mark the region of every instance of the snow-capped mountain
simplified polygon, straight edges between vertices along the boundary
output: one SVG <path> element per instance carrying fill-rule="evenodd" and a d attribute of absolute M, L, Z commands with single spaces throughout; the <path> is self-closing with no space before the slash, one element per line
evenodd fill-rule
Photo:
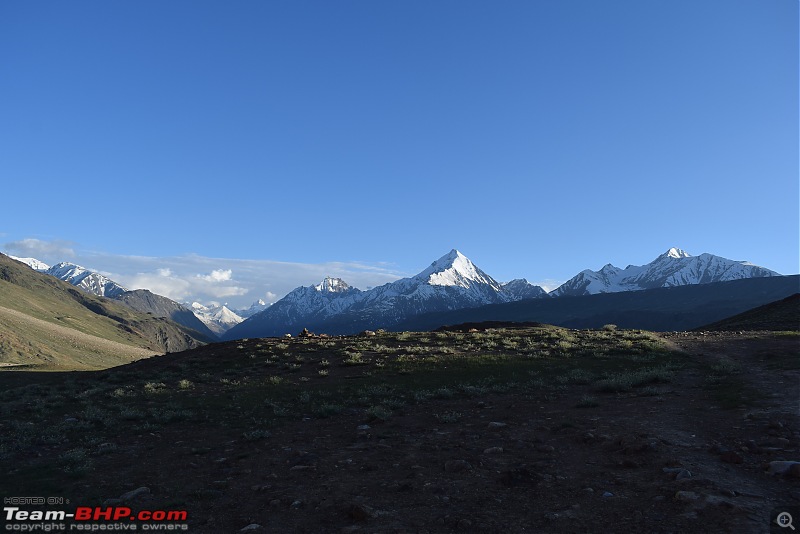
<path fill-rule="evenodd" d="M 29 258 L 22 258 L 9 255 L 8 257 L 20 262 L 24 263 L 33 269 L 40 272 L 47 271 L 50 267 L 49 265 L 37 259 L 28 257 Z"/>
<path fill-rule="evenodd" d="M 238 309 L 233 310 L 235 314 L 244 319 L 248 318 L 257 313 L 263 311 L 271 305 L 261 299 L 260 298 L 249 307 L 250 308 Z"/>
<path fill-rule="evenodd" d="M 116 298 L 128 290 L 124 287 L 103 275 L 89 270 L 78 265 L 66 262 L 61 262 L 51 267 L 44 272 L 69 283 L 95 295 Z"/>
<path fill-rule="evenodd" d="M 197 302 L 186 305 L 194 314 L 198 318 L 212 331 L 216 334 L 220 335 L 226 332 L 231 328 L 244 320 L 243 318 L 231 310 L 226 305 L 216 306 L 205 306 Z"/>
<path fill-rule="evenodd" d="M 481 270 L 457 250 L 452 250 L 415 276 L 398 280 L 366 291 L 361 291 L 336 278 L 326 278 L 320 285 L 297 288 L 266 310 L 253 316 L 229 331 L 224 338 L 279 336 L 285 333 L 295 333 L 303 328 L 315 329 L 329 333 L 349 333 L 365 329 L 387 328 L 417 314 L 474 307 L 494 303 L 508 302 L 519 298 L 515 291 L 506 289 L 499 283 Z M 535 289 L 526 288 L 526 291 L 537 293 Z M 512 288 L 522 286 L 516 283 Z"/>
<path fill-rule="evenodd" d="M 523 278 L 524 279 L 515 279 L 502 285 L 503 289 L 511 298 L 511 300 L 520 300 L 534 298 L 542 298 L 550 296 L 542 287 L 532 284 Z"/>
<path fill-rule="evenodd" d="M 693 256 L 678 248 L 671 248 L 650 263 L 640 266 L 629 266 L 623 269 L 608 264 L 598 271 L 585 270 L 563 284 L 552 292 L 551 296 L 572 296 L 638 290 L 727 281 L 748 278 L 780 276 L 780 274 L 745 261 L 736 261 L 705 253 L 698 256 Z"/>

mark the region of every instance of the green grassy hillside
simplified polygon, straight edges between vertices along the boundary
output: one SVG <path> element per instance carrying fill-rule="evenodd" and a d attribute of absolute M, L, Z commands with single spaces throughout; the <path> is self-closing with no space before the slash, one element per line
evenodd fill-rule
<path fill-rule="evenodd" d="M 0 363 L 26 364 L 44 368 L 101 368 L 119 364 L 157 353 L 180 351 L 200 345 L 193 332 L 167 320 L 136 312 L 111 300 L 91 295 L 53 277 L 36 272 L 21 263 L 0 254 L 0 356 Z"/>

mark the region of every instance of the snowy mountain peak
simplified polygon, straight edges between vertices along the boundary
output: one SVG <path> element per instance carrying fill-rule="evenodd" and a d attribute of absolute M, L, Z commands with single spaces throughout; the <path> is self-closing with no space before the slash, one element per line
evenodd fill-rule
<path fill-rule="evenodd" d="M 681 249 L 675 247 L 671 247 L 664 255 L 665 256 L 677 259 L 684 258 L 688 258 L 692 256 Z"/>
<path fill-rule="evenodd" d="M 31 258 L 29 257 L 25 258 L 17 257 L 9 255 L 9 257 L 17 261 L 24 263 L 33 269 L 37 271 L 44 271 L 49 270 L 50 266 L 43 262 L 35 258 Z"/>
<path fill-rule="evenodd" d="M 413 278 L 417 280 L 435 286 L 456 286 L 466 288 L 471 287 L 472 283 L 487 284 L 499 291 L 502 287 L 498 283 L 479 269 L 465 256 L 456 249 L 452 249 L 449 253 L 436 260 L 426 269 Z"/>
<path fill-rule="evenodd" d="M 116 298 L 129 290 L 101 274 L 72 263 L 66 262 L 61 262 L 48 269 L 45 273 L 60 279 L 95 295 Z"/>
<path fill-rule="evenodd" d="M 348 291 L 351 287 L 345 282 L 339 278 L 330 277 L 326 277 L 322 282 L 313 288 L 320 292 L 340 293 Z"/>

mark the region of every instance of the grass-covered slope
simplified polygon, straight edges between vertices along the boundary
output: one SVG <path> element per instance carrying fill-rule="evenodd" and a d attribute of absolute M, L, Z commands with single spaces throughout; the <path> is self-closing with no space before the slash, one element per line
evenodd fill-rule
<path fill-rule="evenodd" d="M 0 363 L 23 364 L 46 368 L 102 368 L 120 364 L 145 355 L 170 351 L 178 351 L 199 346 L 201 342 L 194 338 L 192 332 L 170 321 L 137 312 L 119 303 L 86 293 L 73 286 L 54 277 L 35 272 L 23 264 L 0 254 Z"/>

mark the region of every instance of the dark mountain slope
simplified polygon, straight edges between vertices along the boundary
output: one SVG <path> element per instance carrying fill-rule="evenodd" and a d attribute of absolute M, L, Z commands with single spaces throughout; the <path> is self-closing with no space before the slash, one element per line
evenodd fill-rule
<path fill-rule="evenodd" d="M 761 306 L 711 324 L 695 329 L 701 331 L 800 331 L 800 293 L 795 293 L 787 298 Z"/>
<path fill-rule="evenodd" d="M 638 328 L 658 331 L 689 330 L 786 297 L 799 291 L 800 275 L 745 279 L 714 283 L 583 296 L 521 301 L 418 316 L 396 325 L 392 330 L 430 330 L 445 325 L 486 321 L 533 321 L 575 328 L 596 328 L 610 323 L 625 328 Z"/>

